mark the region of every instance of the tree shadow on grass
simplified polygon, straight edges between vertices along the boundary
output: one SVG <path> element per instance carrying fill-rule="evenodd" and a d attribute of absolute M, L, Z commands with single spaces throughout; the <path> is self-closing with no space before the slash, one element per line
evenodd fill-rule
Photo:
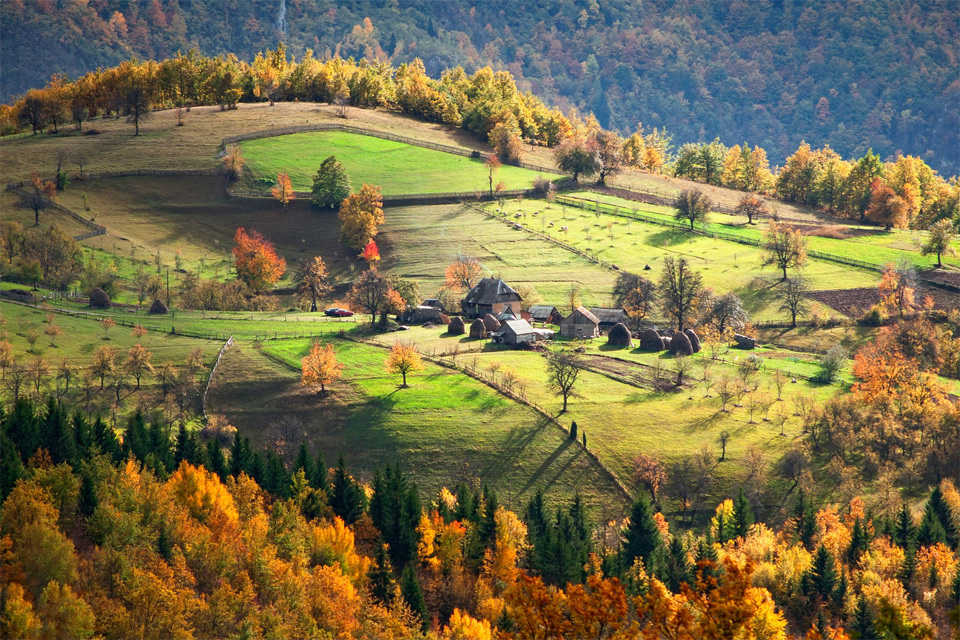
<path fill-rule="evenodd" d="M 510 430 L 506 436 L 496 447 L 496 451 L 489 465 L 484 465 L 484 475 L 501 478 L 506 477 L 511 470 L 518 468 L 522 465 L 518 462 L 524 456 L 526 450 L 542 433 L 547 425 L 546 419 L 541 419 L 534 427 L 518 426 Z"/>
<path fill-rule="evenodd" d="M 573 443 L 570 439 L 565 438 L 561 444 L 544 460 L 538 468 L 527 480 L 519 492 L 521 494 L 525 493 L 530 489 L 538 484 L 542 484 L 540 480 L 546 472 L 556 461 Z M 554 479 L 546 483 L 546 487 L 552 485 L 556 478 L 556 475 Z"/>
<path fill-rule="evenodd" d="M 677 229 L 666 229 L 653 234 L 646 239 L 644 243 L 650 246 L 661 248 L 665 245 L 668 246 L 675 246 L 687 243 L 691 237 L 688 231 Z"/>

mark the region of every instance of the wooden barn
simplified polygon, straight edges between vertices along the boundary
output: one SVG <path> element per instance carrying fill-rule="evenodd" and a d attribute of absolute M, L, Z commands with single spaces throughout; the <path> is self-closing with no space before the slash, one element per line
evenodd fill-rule
<path fill-rule="evenodd" d="M 521 296 L 512 288 L 503 281 L 495 278 L 484 278 L 468 292 L 461 304 L 463 314 L 469 317 L 483 317 L 487 314 L 497 315 L 504 311 L 505 307 L 509 305 L 519 311 L 522 301 Z"/>
<path fill-rule="evenodd" d="M 621 308 L 611 308 L 593 307 L 588 310 L 599 320 L 599 329 L 604 332 L 608 331 L 618 324 L 624 324 L 629 326 L 629 318 L 626 312 Z"/>
<path fill-rule="evenodd" d="M 590 311 L 582 306 L 580 306 L 568 316 L 559 323 L 561 336 L 572 338 L 594 338 L 599 336 L 599 319 Z"/>
<path fill-rule="evenodd" d="M 547 324 L 558 324 L 562 321 L 563 317 L 556 307 L 551 305 L 534 305 L 529 308 L 530 318 L 531 322 L 537 322 Z"/>
<path fill-rule="evenodd" d="M 539 336 L 537 332 L 527 321 L 520 319 L 506 320 L 497 331 L 492 334 L 491 338 L 494 343 L 510 345 L 517 345 L 523 343 L 533 343 L 537 341 Z"/>

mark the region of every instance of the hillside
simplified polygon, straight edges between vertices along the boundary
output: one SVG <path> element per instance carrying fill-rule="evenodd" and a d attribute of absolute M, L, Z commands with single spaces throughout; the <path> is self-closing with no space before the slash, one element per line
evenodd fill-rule
<path fill-rule="evenodd" d="M 137 0 L 63 4 L 14 0 L 0 4 L 0 97 L 7 100 L 59 72 L 71 77 L 127 58 L 158 59 L 195 46 L 207 54 L 235 53 L 246 60 L 282 39 L 299 59 L 310 48 L 320 57 L 334 55 L 389 59 L 396 64 L 421 57 L 431 76 L 458 64 L 470 72 L 486 64 L 513 72 L 521 89 L 529 89 L 549 103 L 595 113 L 601 124 L 628 134 L 640 122 L 672 132 L 675 145 L 718 138 L 727 145 L 748 141 L 767 150 L 772 164 L 779 166 L 804 138 L 815 147 L 829 145 L 845 157 L 858 157 L 871 147 L 884 159 L 901 152 L 920 157 L 945 175 L 960 172 L 957 148 L 960 128 L 957 5 L 953 2 L 873 2 L 867 5 L 837 1 L 809 4 L 785 1 L 746 3 L 680 2 L 541 2 L 535 7 L 449 0 L 437 16 L 434 3 L 411 0 L 392 2 L 300 0 L 296 2 Z"/>

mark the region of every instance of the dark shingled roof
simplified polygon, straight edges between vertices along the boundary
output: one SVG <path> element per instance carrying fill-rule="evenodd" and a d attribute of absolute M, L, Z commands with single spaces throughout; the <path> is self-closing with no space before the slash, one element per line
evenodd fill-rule
<path fill-rule="evenodd" d="M 527 335 L 536 333 L 532 326 L 525 320 L 518 319 L 516 320 L 508 320 L 504 322 L 494 335 L 503 335 L 507 333 L 513 333 L 518 336 L 523 335 Z"/>
<path fill-rule="evenodd" d="M 589 310 L 598 320 L 599 323 L 604 324 L 613 324 L 622 323 L 627 320 L 627 315 L 622 308 L 608 308 L 594 307 Z"/>
<path fill-rule="evenodd" d="M 463 300 L 463 304 L 468 304 L 491 305 L 496 303 L 513 302 L 518 302 L 522 301 L 521 296 L 512 288 L 503 281 L 499 279 L 489 278 L 484 278 L 468 292 Z"/>
<path fill-rule="evenodd" d="M 549 319 L 552 313 L 558 312 L 557 311 L 556 307 L 552 305 L 532 305 L 529 309 L 532 319 L 539 321 L 545 321 Z"/>

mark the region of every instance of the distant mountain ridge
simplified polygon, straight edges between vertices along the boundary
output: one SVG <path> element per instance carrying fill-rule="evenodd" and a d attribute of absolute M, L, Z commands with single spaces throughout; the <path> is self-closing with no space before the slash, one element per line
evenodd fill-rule
<path fill-rule="evenodd" d="M 629 134 L 641 120 L 647 126 L 666 127 L 676 143 L 719 139 L 729 145 L 745 141 L 765 147 L 773 164 L 781 164 L 803 138 L 816 147 L 828 144 L 845 157 L 858 157 L 871 146 L 883 159 L 902 153 L 920 156 L 945 175 L 960 173 L 960 7 L 952 0 L 905 2 L 891 0 L 802 2 L 798 0 L 717 1 L 695 0 L 548 0 L 510 3 L 410 0 L 90 0 L 84 3 L 49 0 L 3 0 L 0 6 L 0 95 L 6 100 L 46 81 L 53 72 L 75 77 L 98 66 L 113 65 L 128 57 L 161 58 L 195 46 L 206 54 L 233 53 L 246 59 L 284 39 L 294 56 L 312 48 L 319 55 L 389 57 L 396 63 L 421 57 L 432 76 L 459 63 L 469 72 L 485 64 L 510 70 L 519 83 L 549 103 L 595 113 L 600 123 Z"/>

